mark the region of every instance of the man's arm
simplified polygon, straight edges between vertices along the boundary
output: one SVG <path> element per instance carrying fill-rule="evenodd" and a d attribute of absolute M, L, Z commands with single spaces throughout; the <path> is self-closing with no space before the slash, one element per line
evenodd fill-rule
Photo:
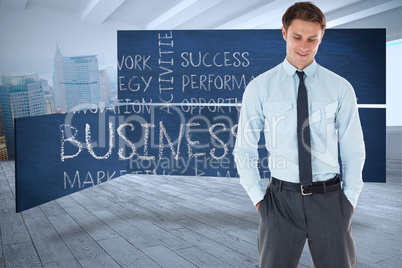
<path fill-rule="evenodd" d="M 362 171 L 365 160 L 365 147 L 361 125 L 359 117 L 355 93 L 351 85 L 345 80 L 343 84 L 342 94 L 341 96 L 339 108 L 336 117 L 336 124 L 339 132 L 340 152 L 342 167 L 344 190 L 345 195 L 351 204 L 356 208 L 357 201 L 363 186 Z"/>
<path fill-rule="evenodd" d="M 242 104 L 239 121 L 234 152 L 236 165 L 238 172 L 240 175 L 240 183 L 246 191 L 253 203 L 258 208 L 259 203 L 264 197 L 264 195 L 258 169 L 258 142 L 260 138 L 260 133 L 264 126 L 264 121 L 263 110 L 261 100 L 257 93 L 257 83 L 254 79 L 247 87 L 243 95 Z"/>

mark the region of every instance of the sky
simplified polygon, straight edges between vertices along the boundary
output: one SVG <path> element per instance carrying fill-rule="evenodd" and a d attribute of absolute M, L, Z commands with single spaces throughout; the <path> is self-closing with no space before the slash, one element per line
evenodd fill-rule
<path fill-rule="evenodd" d="M 133 27 L 124 23 L 112 22 L 106 22 L 99 25 L 84 22 L 80 21 L 78 14 L 69 14 L 55 10 L 49 11 L 50 10 L 42 7 L 31 7 L 21 11 L 0 8 L 0 34 L 1 38 L 0 47 L 0 74 L 8 73 L 33 71 L 38 73 L 40 78 L 48 79 L 49 84 L 53 84 L 51 77 L 53 70 L 53 60 L 57 45 L 58 43 L 63 56 L 97 55 L 99 64 L 99 69 L 108 69 L 111 80 L 116 80 L 117 73 L 116 69 L 117 41 L 117 30 L 133 29 Z"/>

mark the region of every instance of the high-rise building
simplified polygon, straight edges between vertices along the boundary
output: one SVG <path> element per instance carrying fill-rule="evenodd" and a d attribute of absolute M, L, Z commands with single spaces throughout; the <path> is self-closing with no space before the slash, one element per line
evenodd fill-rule
<path fill-rule="evenodd" d="M 57 44 L 54 60 L 54 72 L 53 76 L 54 96 L 55 104 L 56 108 L 60 108 L 61 112 L 67 112 L 73 109 L 80 109 L 91 108 L 95 105 L 98 106 L 101 99 L 100 80 L 97 56 L 92 55 L 88 56 L 67 57 L 63 57 Z"/>
<path fill-rule="evenodd" d="M 56 50 L 54 58 L 54 71 L 52 79 L 53 80 L 54 98 L 55 108 L 58 109 L 56 108 L 60 109 L 61 105 L 60 104 L 60 92 L 58 78 L 59 74 L 58 73 L 59 69 L 62 73 L 62 59 L 63 55 L 62 55 L 60 50 L 58 44 L 57 45 Z"/>
<path fill-rule="evenodd" d="M 5 137 L 6 138 L 8 157 L 13 160 L 15 156 L 14 147 L 14 118 L 43 115 L 45 114 L 44 94 L 37 74 L 15 74 L 13 75 L 2 75 L 2 81 L 3 85 L 0 86 L 0 101 L 2 109 Z"/>
<path fill-rule="evenodd" d="M 54 97 L 53 88 L 49 85 L 47 80 L 43 79 L 40 79 L 39 81 L 42 88 L 43 94 L 44 92 L 45 108 L 45 113 L 47 114 L 51 114 L 55 112 Z"/>
<path fill-rule="evenodd" d="M 111 97 L 111 90 L 109 74 L 108 74 L 107 70 L 101 70 L 99 71 L 100 77 L 100 81 L 101 99 L 101 103 L 105 103 L 104 104 L 105 107 L 109 106 Z"/>

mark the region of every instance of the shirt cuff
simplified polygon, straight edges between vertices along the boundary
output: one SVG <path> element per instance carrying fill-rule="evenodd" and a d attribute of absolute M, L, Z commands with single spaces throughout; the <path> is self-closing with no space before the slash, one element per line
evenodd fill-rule
<path fill-rule="evenodd" d="M 359 193 L 356 193 L 356 192 L 352 190 L 344 189 L 344 193 L 346 197 L 351 204 L 354 208 L 356 207 L 359 195 Z"/>
<path fill-rule="evenodd" d="M 254 206 L 256 206 L 260 201 L 264 199 L 265 194 L 261 189 L 261 188 L 257 186 L 249 190 L 248 194 L 250 198 L 253 203 Z"/>

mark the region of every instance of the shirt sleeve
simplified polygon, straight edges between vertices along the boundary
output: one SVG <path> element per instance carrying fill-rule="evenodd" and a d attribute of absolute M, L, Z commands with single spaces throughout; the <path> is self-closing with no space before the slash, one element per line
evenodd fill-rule
<path fill-rule="evenodd" d="M 358 198 L 363 187 L 362 172 L 365 160 L 365 147 L 361 125 L 358 110 L 355 93 L 352 86 L 345 79 L 343 85 L 340 103 L 336 118 L 336 122 L 339 133 L 340 153 L 342 168 L 344 191 L 345 194 L 350 203 L 356 208 Z"/>
<path fill-rule="evenodd" d="M 258 142 L 260 138 L 260 133 L 264 126 L 264 121 L 263 110 L 261 100 L 258 94 L 258 83 L 254 80 L 249 83 L 243 95 L 235 146 L 234 153 L 237 170 L 240 176 L 240 183 L 246 191 L 253 203 L 255 205 L 264 198 L 264 193 L 262 190 L 262 185 L 258 169 Z"/>

